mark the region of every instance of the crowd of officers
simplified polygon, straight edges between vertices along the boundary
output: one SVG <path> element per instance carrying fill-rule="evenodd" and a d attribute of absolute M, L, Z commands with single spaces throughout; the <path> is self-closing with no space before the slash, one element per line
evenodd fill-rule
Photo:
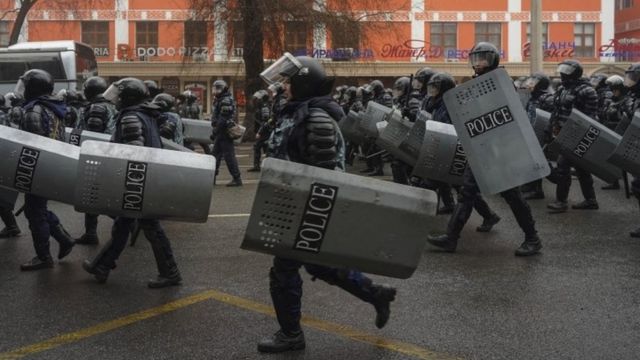
<path fill-rule="evenodd" d="M 351 111 L 363 111 L 371 101 L 396 109 L 409 121 L 414 122 L 421 111 L 429 112 L 431 120 L 452 124 L 442 96 L 457 85 L 452 75 L 425 67 L 408 77 L 397 78 L 390 90 L 379 80 L 360 86 L 339 85 L 331 97 L 335 85 L 318 60 L 303 56 L 294 57 L 288 53 L 263 72 L 268 88 L 257 92 L 252 96 L 256 139 L 252 172 L 259 171 L 262 155 L 334 170 L 342 170 L 359 158 L 365 160 L 366 168 L 359 172 L 372 176 L 384 175 L 384 162 L 390 162 L 394 182 L 435 190 L 443 202 L 438 214 L 451 214 L 446 234 L 427 237 L 430 243 L 448 252 L 455 252 L 462 229 L 474 209 L 485 219 L 476 231 L 487 232 L 501 220 L 483 198 L 470 167 L 465 170 L 463 185 L 459 186 L 413 177 L 410 166 L 378 149 L 372 138 L 360 143 L 344 142 L 337 125 Z M 52 96 L 54 80 L 43 70 L 30 70 L 21 77 L 15 92 L 5 96 L 0 121 L 39 135 L 64 141 L 64 126 L 111 134 L 113 142 L 141 146 L 162 148 L 161 136 L 191 148 L 184 140 L 182 118 L 199 119 L 201 115 L 194 95 L 188 91 L 176 98 L 163 92 L 155 82 L 126 78 L 109 85 L 101 77 L 92 77 L 85 82 L 83 94 L 67 90 Z M 542 147 L 554 140 L 574 107 L 615 131 L 624 131 L 640 104 L 640 64 L 631 65 L 624 77 L 597 74 L 585 79 L 581 64 L 575 60 L 565 60 L 558 65 L 559 79 L 552 80 L 542 72 L 514 81 L 515 87 L 528 93 L 526 110 L 532 123 L 536 120 L 536 108 L 551 112 L 550 124 L 541 143 Z M 300 325 L 302 286 L 299 270 L 302 266 L 314 277 L 341 288 L 373 306 L 376 312 L 376 325 L 381 328 L 387 323 L 396 289 L 385 285 L 378 285 L 359 271 L 331 268 L 274 256 L 269 286 L 280 329 L 274 335 L 258 343 L 258 350 L 265 352 L 278 352 L 305 348 L 305 339 Z M 168 239 L 158 220 L 117 217 L 114 221 L 110 238 L 94 259 L 83 262 L 83 268 L 101 282 L 105 282 L 135 228 L 140 228 L 151 243 L 158 269 L 158 277 L 148 283 L 149 287 L 158 288 L 180 284 L 181 278 Z M 97 227 L 98 215 L 85 214 L 85 235 L 73 240 L 55 215 L 47 209 L 47 199 L 27 193 L 24 208 L 37 256 L 20 266 L 24 271 L 54 267 L 49 248 L 50 235 L 60 244 L 58 259 L 66 257 L 76 244 L 98 244 Z M 214 83 L 215 100 L 211 117 L 213 148 L 201 145 L 216 157 L 216 174 L 223 157 L 234 179 L 227 186 L 242 186 L 229 127 L 234 126 L 236 106 L 226 83 L 220 79 Z M 547 207 L 554 212 L 568 211 L 568 197 L 573 167 L 579 180 L 584 200 L 571 206 L 577 210 L 598 210 L 592 175 L 561 155 L 553 159 L 556 165 L 548 179 L 556 185 L 555 199 Z M 541 180 L 502 192 L 526 238 L 514 253 L 518 256 L 536 255 L 542 247 L 527 200 L 545 199 Z M 496 47 L 489 43 L 479 43 L 470 51 L 470 61 L 476 77 L 498 69 L 500 56 Z M 0 233 L 3 239 L 21 234 L 13 214 L 13 204 L 0 204 L 0 213 L 6 226 Z M 634 193 L 640 200 L 640 181 L 634 181 L 632 187 Z M 620 183 L 612 183 L 601 188 L 607 190 L 620 189 Z M 631 236 L 640 237 L 639 229 L 631 232 Z"/>

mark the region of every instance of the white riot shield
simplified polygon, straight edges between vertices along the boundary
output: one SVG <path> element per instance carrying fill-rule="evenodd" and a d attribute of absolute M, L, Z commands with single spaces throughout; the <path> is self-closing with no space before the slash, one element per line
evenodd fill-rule
<path fill-rule="evenodd" d="M 168 139 L 161 137 L 161 140 L 163 149 L 177 151 L 185 152 L 189 152 L 193 153 L 193 151 Z"/>
<path fill-rule="evenodd" d="M 417 115 L 416 117 L 416 121 L 421 120 L 425 122 L 426 124 L 426 121 L 431 120 L 433 119 L 432 114 L 424 110 L 420 110 Z"/>
<path fill-rule="evenodd" d="M 526 110 L 526 107 L 531 97 L 531 93 L 529 90 L 523 89 L 518 89 L 517 92 L 521 103 L 524 109 L 525 108 Z"/>
<path fill-rule="evenodd" d="M 416 165 L 424 139 L 426 128 L 426 122 L 423 118 L 419 117 L 413 125 L 407 137 L 399 147 L 398 149 L 403 155 L 399 157 L 405 163 L 412 167 Z"/>
<path fill-rule="evenodd" d="M 65 129 L 65 142 L 66 142 L 72 145 L 79 146 L 86 140 L 92 140 L 97 141 L 110 142 L 112 135 L 84 130 L 67 127 Z"/>
<path fill-rule="evenodd" d="M 608 160 L 612 164 L 628 172 L 636 177 L 640 177 L 640 112 L 636 112 L 631 122 L 628 126 L 619 144 Z"/>
<path fill-rule="evenodd" d="M 369 101 L 365 112 L 361 114 L 360 121 L 357 126 L 359 131 L 366 136 L 374 139 L 379 136 L 378 127 L 377 129 L 376 124 L 382 121 L 386 121 L 390 114 L 394 110 L 383 105 L 376 103 L 372 101 Z"/>
<path fill-rule="evenodd" d="M 215 158 L 211 156 L 152 148 L 91 141 L 87 141 L 81 147 L 79 164 L 77 172 L 78 185 L 76 189 L 75 209 L 80 212 L 149 219 L 164 219 L 193 222 L 206 222 L 210 205 L 215 171 Z"/>
<path fill-rule="evenodd" d="M 344 137 L 349 141 L 356 144 L 360 144 L 365 141 L 365 137 L 362 133 L 358 131 L 357 126 L 360 121 L 361 113 L 350 110 L 346 117 L 339 121 L 339 126 L 341 131 Z"/>
<path fill-rule="evenodd" d="M 445 93 L 444 100 L 479 187 L 483 194 L 493 194 L 505 191 L 544 177 L 550 173 L 550 169 L 526 113 L 514 88 L 512 80 L 504 69 L 499 68 L 465 83 Z"/>
<path fill-rule="evenodd" d="M 607 161 L 608 159 L 621 142 L 621 136 L 577 110 L 573 109 L 571 114 L 563 126 L 561 131 L 550 146 L 558 149 L 563 156 L 570 160 L 576 165 L 605 181 L 611 183 L 621 178 L 622 171 L 612 164 Z"/>
<path fill-rule="evenodd" d="M 545 140 L 545 131 L 548 127 L 550 122 L 551 115 L 550 113 L 540 109 L 536 109 L 536 118 L 533 127 L 535 133 L 538 140 L 541 145 L 543 145 Z"/>
<path fill-rule="evenodd" d="M 425 243 L 425 235 L 437 228 L 441 228 L 441 221 L 431 214 L 435 213 L 436 200 L 433 192 L 378 180 L 271 158 L 266 158 L 263 163 L 261 176 L 244 240 L 241 248 L 310 263 L 334 267 L 356 269 L 364 272 L 400 278 L 409 278 L 418 265 Z"/>
<path fill-rule="evenodd" d="M 2 126 L 0 130 L 0 154 L 4 154 L 0 160 L 0 186 L 21 192 L 28 193 L 68 204 L 73 204 L 76 179 L 77 166 L 80 151 L 78 147 L 59 141 L 8 127 Z"/>
<path fill-rule="evenodd" d="M 399 111 L 393 111 L 387 119 L 387 125 L 384 129 L 376 140 L 376 144 L 389 152 L 389 148 L 397 148 L 404 142 L 414 124 L 408 120 L 403 118 Z"/>
<path fill-rule="evenodd" d="M 212 127 L 210 122 L 205 120 L 201 120 L 182 118 L 183 126 L 184 137 L 185 141 L 206 144 L 211 144 L 212 142 L 210 137 L 212 133 Z"/>
<path fill-rule="evenodd" d="M 427 121 L 426 126 L 426 130 L 420 154 L 412 175 L 425 179 L 435 180 L 454 185 L 462 185 L 463 174 L 467 166 L 467 158 L 457 135 L 453 125 L 432 121 Z"/>

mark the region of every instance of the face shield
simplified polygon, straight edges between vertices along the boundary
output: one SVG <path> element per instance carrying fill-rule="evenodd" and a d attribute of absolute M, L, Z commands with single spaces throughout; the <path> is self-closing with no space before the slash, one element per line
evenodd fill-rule
<path fill-rule="evenodd" d="M 428 84 L 427 87 L 427 95 L 431 97 L 435 97 L 439 95 L 440 92 L 439 87 L 434 84 Z"/>
<path fill-rule="evenodd" d="M 529 90 L 533 90 L 539 82 L 541 80 L 538 78 L 530 77 L 525 81 L 523 85 L 524 87 L 525 88 Z"/>
<path fill-rule="evenodd" d="M 485 52 L 472 53 L 469 57 L 469 60 L 472 67 L 475 71 L 486 69 L 492 66 L 492 64 L 496 63 L 496 54 L 492 52 L 483 51 Z"/>
<path fill-rule="evenodd" d="M 557 72 L 562 75 L 566 75 L 568 76 L 572 74 L 575 70 L 574 66 L 567 64 L 560 64 L 557 69 Z"/>
<path fill-rule="evenodd" d="M 402 89 L 395 89 L 395 87 L 392 91 L 392 94 L 393 98 L 398 98 L 404 95 L 404 90 Z"/>
<path fill-rule="evenodd" d="M 595 88 L 599 86 L 601 81 L 601 79 L 596 77 L 592 78 L 591 77 L 590 82 L 591 86 Z"/>
<path fill-rule="evenodd" d="M 630 88 L 635 86 L 640 80 L 640 73 L 634 72 L 627 72 L 625 73 L 624 86 L 625 86 Z"/>
<path fill-rule="evenodd" d="M 420 80 L 416 79 L 413 79 L 412 84 L 412 88 L 417 90 L 421 90 L 423 86 L 423 84 Z"/>
<path fill-rule="evenodd" d="M 25 87 L 25 85 L 22 79 L 19 79 L 13 92 L 21 97 L 24 97 Z"/>
<path fill-rule="evenodd" d="M 264 81 L 270 84 L 273 84 L 277 82 L 283 83 L 287 77 L 289 78 L 298 73 L 299 70 L 303 68 L 302 64 L 294 56 L 287 52 L 285 52 L 283 56 L 276 61 L 270 66 L 261 73 L 260 76 Z"/>
<path fill-rule="evenodd" d="M 114 84 L 111 84 L 107 90 L 103 93 L 103 97 L 108 101 L 119 107 L 120 103 L 120 97 L 121 91 L 119 87 Z"/>

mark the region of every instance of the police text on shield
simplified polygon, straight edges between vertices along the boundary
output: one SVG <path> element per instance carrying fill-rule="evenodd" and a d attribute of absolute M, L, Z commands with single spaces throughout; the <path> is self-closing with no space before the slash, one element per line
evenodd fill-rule
<path fill-rule="evenodd" d="M 40 152 L 40 151 L 23 146 L 19 159 L 14 181 L 14 187 L 19 190 L 25 192 L 31 192 L 32 183 Z"/>
<path fill-rule="evenodd" d="M 144 200 L 144 191 L 146 178 L 146 174 L 148 165 L 146 163 L 138 162 L 127 162 L 127 169 L 125 181 L 125 191 L 123 197 L 123 203 L 122 210 L 138 211 L 142 211 L 142 207 Z"/>
<path fill-rule="evenodd" d="M 598 138 L 601 131 L 594 127 L 590 127 L 586 133 L 573 151 L 573 152 L 577 157 L 582 158 L 592 145 Z"/>
<path fill-rule="evenodd" d="M 336 187 L 318 183 L 314 183 L 311 187 L 310 195 L 306 204 L 300 227 L 297 232 L 296 239 L 294 243 L 294 249 L 309 252 L 318 253 L 321 247 L 334 205 L 338 190 Z"/>
<path fill-rule="evenodd" d="M 495 110 L 466 122 L 465 126 L 471 138 L 482 134 L 514 121 L 513 117 L 508 107 L 506 106 Z"/>

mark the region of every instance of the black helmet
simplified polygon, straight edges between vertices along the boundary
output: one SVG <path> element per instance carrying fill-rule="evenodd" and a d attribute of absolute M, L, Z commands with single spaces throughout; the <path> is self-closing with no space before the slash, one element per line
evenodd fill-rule
<path fill-rule="evenodd" d="M 416 72 L 412 84 L 411 84 L 414 89 L 421 90 L 426 90 L 426 85 L 430 79 L 436 72 L 429 67 L 424 67 Z"/>
<path fill-rule="evenodd" d="M 6 100 L 4 96 L 5 95 L 0 94 L 0 107 L 5 107 L 6 105 Z"/>
<path fill-rule="evenodd" d="M 155 104 L 159 107 L 161 111 L 166 112 L 170 111 L 174 106 L 175 104 L 175 99 L 172 95 L 165 93 L 160 93 L 154 97 L 153 102 Z"/>
<path fill-rule="evenodd" d="M 392 95 L 395 99 L 396 98 L 406 95 L 407 91 L 409 91 L 410 83 L 410 78 L 408 77 L 399 77 L 394 83 L 392 91 Z"/>
<path fill-rule="evenodd" d="M 228 85 L 225 80 L 218 79 L 220 80 L 216 80 L 213 84 L 213 94 L 217 96 L 218 95 L 222 94 L 228 91 Z"/>
<path fill-rule="evenodd" d="M 544 91 L 547 90 L 551 84 L 550 78 L 546 74 L 542 72 L 535 72 L 528 78 L 524 84 L 526 89 L 527 88 L 534 92 Z"/>
<path fill-rule="evenodd" d="M 583 68 L 579 61 L 571 59 L 567 59 L 569 60 L 565 60 L 558 65 L 557 72 L 560 73 L 563 82 L 571 81 L 575 81 L 581 78 L 583 74 Z"/>
<path fill-rule="evenodd" d="M 269 84 L 280 82 L 288 81 L 290 85 L 290 93 L 292 99 L 301 100 L 317 96 L 323 96 L 331 94 L 333 83 L 333 79 L 328 78 L 324 68 L 318 60 L 307 56 L 299 56 L 295 57 L 291 54 L 287 52 L 259 75 Z"/>
<path fill-rule="evenodd" d="M 152 98 L 155 98 L 155 96 L 163 92 L 163 89 L 159 88 L 158 84 L 155 81 L 151 80 L 145 80 L 144 83 L 147 88 L 149 92 L 149 96 Z"/>
<path fill-rule="evenodd" d="M 500 58 L 500 54 L 496 46 L 487 42 L 480 42 L 471 49 L 469 55 L 469 59 L 472 67 L 477 75 L 481 75 L 495 69 L 499 66 Z"/>
<path fill-rule="evenodd" d="M 30 101 L 42 95 L 51 95 L 54 88 L 54 79 L 48 72 L 38 69 L 33 69 L 25 72 L 20 78 L 16 86 L 15 93 L 18 94 L 23 95 L 26 101 Z"/>
<path fill-rule="evenodd" d="M 103 95 L 105 99 L 112 102 L 119 108 L 125 108 L 143 103 L 149 96 L 149 90 L 142 80 L 135 78 L 128 77 L 115 82 L 105 91 Z"/>
<path fill-rule="evenodd" d="M 625 75 L 624 84 L 626 87 L 631 88 L 637 87 L 640 82 L 640 63 L 634 63 L 625 71 Z"/>
<path fill-rule="evenodd" d="M 438 97 L 444 95 L 447 91 L 456 87 L 456 83 L 453 77 L 447 73 L 437 73 L 432 76 L 427 84 L 428 95 L 432 97 Z"/>
<path fill-rule="evenodd" d="M 94 76 L 89 78 L 85 81 L 83 85 L 85 97 L 91 102 L 97 95 L 102 94 L 106 90 L 108 86 L 106 80 L 103 78 L 98 76 Z"/>
<path fill-rule="evenodd" d="M 370 84 L 370 88 L 372 92 L 374 97 L 376 98 L 380 96 L 384 93 L 384 84 L 379 80 L 373 80 Z"/>
<path fill-rule="evenodd" d="M 596 73 L 598 74 L 593 74 L 590 78 L 590 82 L 593 87 L 597 89 L 603 86 L 606 86 L 606 81 L 608 77 L 606 74 L 600 73 Z"/>
<path fill-rule="evenodd" d="M 357 89 L 355 86 L 351 86 L 347 88 L 344 93 L 345 98 L 345 102 L 348 102 L 353 101 L 356 99 L 357 95 Z"/>

